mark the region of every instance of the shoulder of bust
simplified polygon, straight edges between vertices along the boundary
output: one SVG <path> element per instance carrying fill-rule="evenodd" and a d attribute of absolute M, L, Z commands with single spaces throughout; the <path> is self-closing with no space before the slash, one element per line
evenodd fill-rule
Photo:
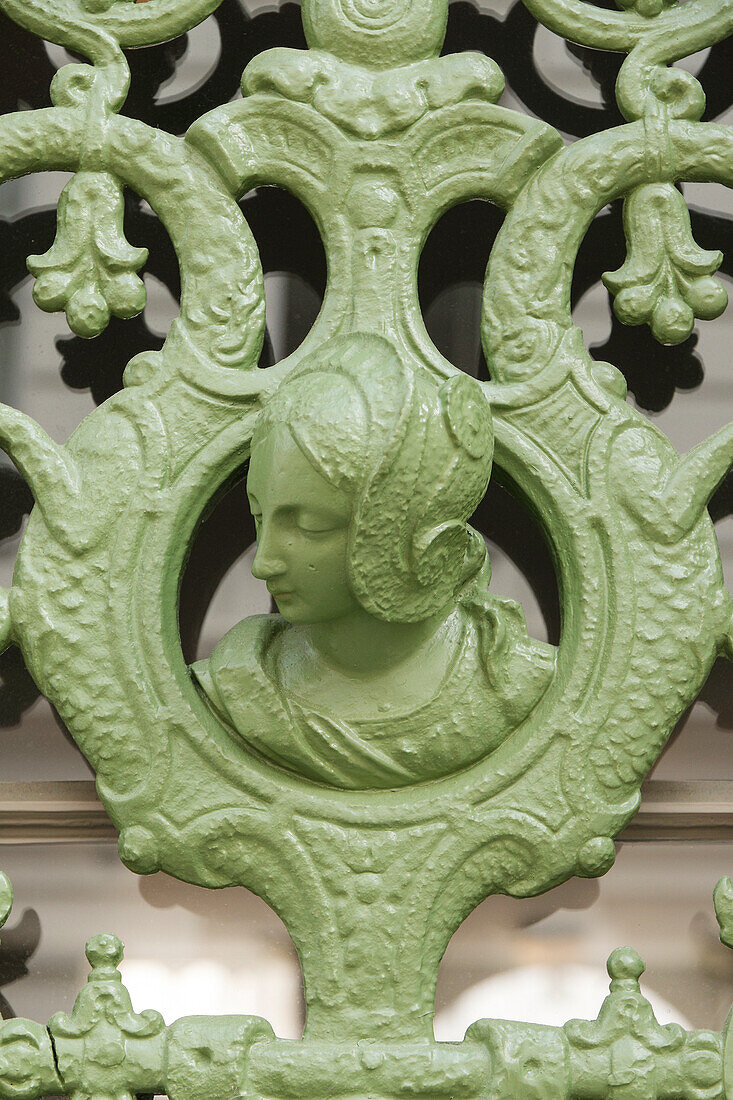
<path fill-rule="evenodd" d="M 251 716 L 264 707 L 268 714 L 278 714 L 281 706 L 275 685 L 267 674 L 264 664 L 267 650 L 273 639 L 286 624 L 280 615 L 261 615 L 246 618 L 230 630 L 216 646 L 210 658 L 196 662 L 191 667 L 191 673 L 218 713 L 237 729 L 246 724 Z"/>
<path fill-rule="evenodd" d="M 278 615 L 263 614 L 245 618 L 228 631 L 217 644 L 208 662 L 212 668 L 220 669 L 244 667 L 254 665 L 259 666 L 264 652 L 274 638 L 286 624 L 284 619 Z"/>
<path fill-rule="evenodd" d="M 557 652 L 556 647 L 531 637 L 528 632 L 524 612 L 520 605 L 514 601 L 487 593 L 481 601 L 473 602 L 465 608 L 478 628 L 481 640 L 481 655 L 487 676 L 497 690 L 511 693 L 529 689 L 532 693 L 549 683 L 554 671 Z"/>

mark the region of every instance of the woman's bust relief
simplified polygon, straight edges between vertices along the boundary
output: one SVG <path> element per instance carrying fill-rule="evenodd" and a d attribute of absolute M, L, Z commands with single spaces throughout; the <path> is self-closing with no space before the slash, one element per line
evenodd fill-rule
<path fill-rule="evenodd" d="M 489 754 L 528 716 L 546 689 L 554 672 L 554 648 L 529 638 L 519 605 L 488 594 L 489 569 L 483 539 L 466 522 L 488 488 L 494 444 L 490 407 L 478 383 L 462 374 L 438 387 L 432 379 L 402 363 L 393 347 L 380 337 L 359 335 L 332 340 L 287 377 L 260 414 L 253 439 L 246 487 L 257 528 L 257 549 L 252 571 L 265 582 L 281 613 L 246 618 L 225 635 L 209 659 L 193 664 L 192 671 L 215 713 L 261 756 L 313 780 L 344 788 L 392 788 L 452 774 Z"/>

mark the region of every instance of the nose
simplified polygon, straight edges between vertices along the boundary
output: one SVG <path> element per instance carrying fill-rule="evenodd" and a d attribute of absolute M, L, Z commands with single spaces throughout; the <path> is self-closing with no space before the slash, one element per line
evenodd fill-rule
<path fill-rule="evenodd" d="M 277 541 L 268 523 L 262 520 L 259 528 L 256 553 L 251 568 L 252 575 L 257 579 L 267 581 L 282 574 L 285 570 L 285 563 L 281 555 L 278 551 Z"/>

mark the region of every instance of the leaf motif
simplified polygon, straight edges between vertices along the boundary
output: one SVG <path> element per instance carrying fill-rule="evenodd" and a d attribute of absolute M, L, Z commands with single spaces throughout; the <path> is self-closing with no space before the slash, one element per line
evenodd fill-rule
<path fill-rule="evenodd" d="M 53 245 L 45 255 L 28 257 L 28 268 L 37 278 L 33 294 L 38 306 L 48 312 L 65 310 L 70 328 L 79 336 L 90 337 L 100 334 L 107 326 L 112 314 L 121 318 L 130 318 L 141 312 L 145 305 L 146 295 L 144 284 L 136 273 L 147 260 L 148 249 L 133 247 L 125 238 L 123 225 L 124 205 L 121 187 L 109 173 L 80 172 L 66 186 L 59 202 L 57 235 Z"/>
<path fill-rule="evenodd" d="M 603 274 L 604 285 L 615 295 L 614 312 L 627 325 L 649 324 L 656 339 L 665 344 L 679 344 L 690 335 L 695 319 L 710 320 L 719 316 L 727 306 L 727 292 L 720 281 L 712 277 L 722 262 L 722 252 L 701 249 L 693 238 L 688 211 L 683 196 L 675 187 L 666 182 L 641 186 L 627 198 L 624 209 L 624 227 L 627 243 L 627 259 L 620 269 Z"/>

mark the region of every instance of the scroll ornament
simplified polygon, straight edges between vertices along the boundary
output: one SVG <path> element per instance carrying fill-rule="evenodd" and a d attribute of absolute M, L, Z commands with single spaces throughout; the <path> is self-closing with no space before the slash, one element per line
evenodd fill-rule
<path fill-rule="evenodd" d="M 51 85 L 53 107 L 0 118 L 0 180 L 48 169 L 75 173 L 60 201 L 57 240 L 45 255 L 28 258 L 40 308 L 64 311 L 74 332 L 89 337 L 144 308 L 144 251 L 124 237 L 122 191 L 132 187 L 160 217 L 176 249 L 182 274 L 181 310 L 161 351 L 137 356 L 126 367 L 124 388 L 89 415 L 63 447 L 20 411 L 0 405 L 0 444 L 30 484 L 36 503 L 19 551 L 12 587 L 0 595 L 0 642 L 15 645 L 96 772 L 99 794 L 120 833 L 119 856 L 136 873 L 164 872 L 203 887 L 248 886 L 285 920 L 303 963 L 308 1022 L 301 1042 L 276 1040 L 266 1022 L 247 1017 L 186 1019 L 166 1027 L 155 1012 L 135 1013 L 117 972 L 122 946 L 110 935 L 86 945 L 92 974 L 73 1011 L 47 1026 L 12 1020 L 0 1028 L 0 1096 L 303 1097 L 722 1097 L 733 1094 L 728 1034 L 659 1027 L 638 985 L 644 965 L 629 948 L 610 957 L 611 990 L 597 1021 L 557 1029 L 479 1021 L 460 1044 L 436 1044 L 431 1027 L 437 967 L 451 934 L 488 894 L 537 895 L 573 875 L 602 876 L 614 863 L 614 838 L 638 809 L 640 784 L 720 654 L 733 655 L 732 609 L 706 504 L 733 461 L 733 425 L 683 455 L 627 401 L 623 377 L 611 364 L 592 361 L 569 314 L 573 262 L 590 222 L 608 201 L 625 196 L 628 257 L 607 279 L 619 316 L 671 344 L 726 308 L 717 254 L 696 245 L 677 181 L 733 183 L 731 129 L 703 121 L 703 88 L 674 62 L 725 38 L 733 27 L 733 0 L 633 1 L 617 12 L 578 0 L 524 0 L 541 23 L 578 44 L 627 53 L 616 90 L 626 124 L 566 146 L 551 126 L 498 105 L 504 81 L 496 63 L 479 53 L 439 56 L 447 18 L 446 0 L 303 0 L 307 50 L 273 49 L 253 59 L 242 76 L 243 98 L 210 111 L 180 139 L 122 114 L 130 79 L 123 49 L 164 41 L 197 25 L 219 0 L 0 0 L 0 10 L 23 26 L 89 60 L 61 68 Z M 267 583 L 280 614 L 244 619 L 203 662 L 185 666 L 178 629 L 178 586 L 196 530 L 218 492 L 244 474 L 259 541 L 253 571 Z M 485 198 L 507 211 L 486 272 L 481 335 L 492 380 L 482 384 L 458 372 L 429 341 L 417 301 L 416 270 L 422 243 L 441 212 L 468 198 Z M 325 242 L 330 276 L 321 314 L 300 348 L 270 369 L 257 369 L 266 320 L 261 262 L 237 200 L 261 182 L 289 189 L 310 208 Z M 519 606 L 492 593 L 485 546 L 469 520 L 494 475 L 530 505 L 552 550 L 562 598 L 563 632 L 556 648 L 531 638 Z M 715 892 L 724 942 L 730 940 L 729 885 Z"/>

